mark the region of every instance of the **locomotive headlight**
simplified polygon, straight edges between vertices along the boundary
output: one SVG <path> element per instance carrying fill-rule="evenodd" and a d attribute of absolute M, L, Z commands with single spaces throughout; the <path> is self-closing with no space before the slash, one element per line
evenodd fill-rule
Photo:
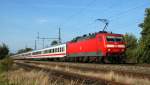
<path fill-rule="evenodd" d="M 110 50 L 112 49 L 107 49 L 108 52 L 112 51 Z"/>

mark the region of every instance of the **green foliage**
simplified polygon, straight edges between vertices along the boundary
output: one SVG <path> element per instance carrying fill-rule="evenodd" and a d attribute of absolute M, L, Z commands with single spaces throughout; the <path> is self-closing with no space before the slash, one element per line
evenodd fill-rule
<path fill-rule="evenodd" d="M 0 60 L 0 85 L 8 85 L 8 78 L 7 75 L 8 77 L 7 73 L 12 67 L 13 63 L 13 59 L 9 58 L 11 57 L 7 57 L 2 60 Z M 5 74 L 6 74 L 6 75 L 5 76 Z"/>
<path fill-rule="evenodd" d="M 51 46 L 59 44 L 57 43 L 59 42 L 55 40 L 51 42 Z"/>
<path fill-rule="evenodd" d="M 5 75 L 0 73 L 0 85 L 9 85 L 8 82 L 8 80 L 7 80 Z"/>
<path fill-rule="evenodd" d="M 9 52 L 9 48 L 3 43 L 4 44 L 0 45 L 0 59 L 4 59 L 8 54 Z"/>
<path fill-rule="evenodd" d="M 126 35 L 124 37 L 126 42 L 126 46 L 131 49 L 133 49 L 137 47 L 138 43 L 137 42 L 137 38 L 131 33 L 126 33 Z"/>
<path fill-rule="evenodd" d="M 130 33 L 126 33 L 126 35 L 124 36 L 126 43 L 126 47 L 127 47 L 126 51 L 127 61 L 131 63 L 135 63 L 137 59 L 136 59 L 137 45 L 138 47 L 137 39 L 134 35 Z"/>
<path fill-rule="evenodd" d="M 144 22 L 139 25 L 142 29 L 140 42 L 139 45 L 140 45 L 138 51 L 138 62 L 141 63 L 150 63 L 150 8 L 147 8 L 145 11 L 146 14 L 145 15 Z"/>
<path fill-rule="evenodd" d="M 13 59 L 12 59 L 9 57 L 6 58 L 0 61 L 0 72 L 8 71 L 10 68 L 11 70 L 11 68 L 13 64 Z"/>
<path fill-rule="evenodd" d="M 27 48 L 23 49 L 18 50 L 17 54 L 18 52 L 18 54 L 30 51 L 34 50 L 31 48 Z"/>

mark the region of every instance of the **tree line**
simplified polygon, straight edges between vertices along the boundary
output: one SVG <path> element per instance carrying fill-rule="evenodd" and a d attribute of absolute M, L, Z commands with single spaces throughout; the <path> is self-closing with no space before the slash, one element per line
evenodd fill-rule
<path fill-rule="evenodd" d="M 132 34 L 126 34 L 125 39 L 125 40 L 127 43 L 127 49 L 126 53 L 128 61 L 134 62 L 137 63 L 150 63 L 150 8 L 148 8 L 145 10 L 145 14 L 144 21 L 140 24 L 139 25 L 139 26 L 142 30 L 140 34 L 141 34 L 141 36 L 139 40 Z"/>

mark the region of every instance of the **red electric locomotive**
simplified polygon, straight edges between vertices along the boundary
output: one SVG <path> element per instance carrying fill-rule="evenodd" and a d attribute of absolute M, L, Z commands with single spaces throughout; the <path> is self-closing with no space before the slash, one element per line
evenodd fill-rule
<path fill-rule="evenodd" d="M 72 59 L 75 59 L 75 61 L 95 62 L 112 63 L 120 63 L 124 62 L 125 45 L 125 43 L 123 39 L 123 35 L 122 34 L 118 34 L 103 32 L 98 32 L 100 33 L 96 33 L 89 36 L 84 36 L 86 37 L 79 38 L 75 41 L 68 42 L 67 45 L 67 51 L 66 49 L 67 56 L 71 59 L 72 56 Z"/>

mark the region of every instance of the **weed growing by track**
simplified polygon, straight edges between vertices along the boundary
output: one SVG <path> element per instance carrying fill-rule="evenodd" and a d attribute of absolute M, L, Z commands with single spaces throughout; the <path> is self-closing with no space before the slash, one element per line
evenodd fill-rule
<path fill-rule="evenodd" d="M 12 70 L 13 60 L 10 58 L 8 57 L 2 60 L 0 60 L 0 85 L 8 85 L 8 77 L 7 73 L 11 68 Z"/>
<path fill-rule="evenodd" d="M 82 83 L 79 83 L 77 79 L 77 81 L 71 80 L 72 81 L 68 80 L 61 78 L 61 76 L 57 76 L 57 77 L 53 75 L 49 74 L 45 73 L 47 72 L 42 71 L 38 71 L 34 70 L 30 71 L 27 71 L 23 69 L 19 69 L 17 70 L 8 72 L 9 76 L 8 81 L 9 79 L 9 84 L 12 85 L 82 85 Z"/>
<path fill-rule="evenodd" d="M 8 59 L 10 60 L 6 59 L 8 60 L 4 60 L 0 61 L 0 85 L 83 85 L 81 81 L 80 83 L 79 80 L 68 80 L 61 77 L 61 74 L 60 76 L 56 76 L 50 73 L 49 73 L 42 71 L 31 70 L 23 69 L 18 66 L 15 64 L 13 64 L 12 60 Z"/>
<path fill-rule="evenodd" d="M 118 75 L 120 74 L 113 72 L 115 71 L 105 72 L 107 73 L 102 72 L 98 71 L 100 72 L 88 71 L 86 71 L 81 69 L 69 68 L 69 66 L 62 67 L 58 65 L 45 65 L 39 64 L 38 67 L 53 69 L 61 71 L 65 71 L 69 73 L 69 72 L 72 73 L 78 74 L 86 76 L 87 76 L 91 77 L 90 76 L 106 80 L 111 81 L 118 82 L 131 85 L 150 85 L 150 80 L 146 78 L 134 77 L 135 76 L 125 75 Z M 31 64 L 36 66 L 38 65 L 36 64 Z"/>

